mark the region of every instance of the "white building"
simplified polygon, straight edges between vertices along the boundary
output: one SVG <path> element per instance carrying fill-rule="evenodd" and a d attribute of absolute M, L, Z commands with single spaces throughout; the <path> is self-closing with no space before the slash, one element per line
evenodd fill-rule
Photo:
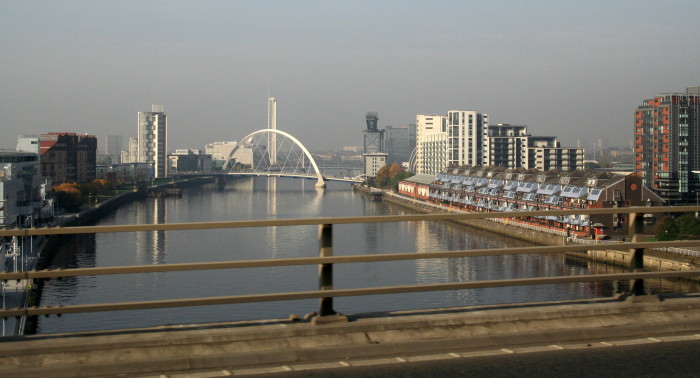
<path fill-rule="evenodd" d="M 447 129 L 446 129 L 448 141 L 447 152 L 447 165 L 456 166 L 471 165 L 469 166 L 481 165 L 483 154 L 489 152 L 484 148 L 485 134 L 488 128 L 488 114 L 474 111 L 453 110 L 448 112 L 447 119 Z"/>
<path fill-rule="evenodd" d="M 152 112 L 138 112 L 138 139 L 137 162 L 153 163 L 156 178 L 167 177 L 167 168 L 169 163 L 167 155 L 167 117 L 164 112 L 164 105 L 152 105 Z M 131 162 L 135 162 L 132 155 Z"/>
<path fill-rule="evenodd" d="M 42 178 L 40 171 L 39 155 L 31 152 L 7 151 L 0 151 L 0 227 L 25 227 L 37 222 L 41 216 L 41 210 L 48 186 Z"/>
<path fill-rule="evenodd" d="M 229 157 L 231 153 L 235 148 L 239 144 L 235 141 L 222 141 L 220 142 L 215 142 L 205 145 L 205 154 L 210 155 L 212 160 L 212 168 L 217 169 L 221 169 L 226 161 Z"/>
<path fill-rule="evenodd" d="M 501 166 L 509 168 L 533 168 L 545 171 L 552 169 L 563 171 L 572 171 L 583 168 L 583 149 L 575 148 L 561 147 L 556 137 L 546 136 L 533 136 L 528 133 L 526 126 L 518 125 L 501 124 L 489 126 L 487 114 L 473 111 L 449 111 L 447 116 L 425 115 L 418 115 L 416 121 L 416 173 L 438 175 L 445 167 L 476 166 Z"/>
<path fill-rule="evenodd" d="M 447 148 L 446 117 L 437 115 L 417 115 L 416 120 L 416 173 L 438 175 L 447 164 Z"/>
<path fill-rule="evenodd" d="M 439 174 L 446 166 L 481 165 L 484 152 L 484 141 L 488 138 L 484 135 L 488 128 L 488 115 L 475 111 L 451 110 L 446 116 L 432 115 L 417 115 L 416 122 L 416 173 L 429 174 Z"/>
<path fill-rule="evenodd" d="M 38 155 L 40 152 L 40 146 L 39 137 L 35 135 L 23 135 L 18 138 L 16 149 L 17 151 L 34 153 Z"/>
<path fill-rule="evenodd" d="M 367 153 L 363 155 L 365 163 L 364 171 L 367 176 L 371 177 L 376 176 L 377 172 L 384 166 L 386 165 L 387 153 L 376 152 L 378 153 Z"/>

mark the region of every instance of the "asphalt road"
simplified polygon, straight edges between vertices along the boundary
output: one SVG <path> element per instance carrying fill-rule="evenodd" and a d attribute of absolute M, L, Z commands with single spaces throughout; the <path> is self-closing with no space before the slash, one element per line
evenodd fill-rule
<path fill-rule="evenodd" d="M 558 377 L 700 377 L 700 336 L 697 340 L 661 342 L 654 342 L 632 345 L 616 345 L 608 346 L 597 343 L 583 346 L 577 349 L 552 350 L 541 352 L 516 353 L 474 357 L 463 357 L 414 362 L 409 361 L 363 366 L 348 366 L 325 369 L 304 370 L 267 374 L 256 374 L 257 377 Z"/>

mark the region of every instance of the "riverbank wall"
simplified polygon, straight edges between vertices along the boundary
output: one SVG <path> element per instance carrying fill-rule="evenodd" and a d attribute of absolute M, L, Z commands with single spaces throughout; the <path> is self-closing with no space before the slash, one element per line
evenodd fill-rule
<path fill-rule="evenodd" d="M 542 245 L 564 245 L 569 242 L 565 236 L 539 231 L 534 229 L 519 227 L 514 225 L 482 219 L 473 219 L 471 220 L 457 220 L 453 222 L 477 229 Z M 645 250 L 644 263 L 645 270 L 651 271 L 674 270 L 687 270 L 700 269 L 700 261 L 694 258 L 655 250 Z M 628 251 L 611 250 L 592 250 L 580 252 L 567 252 L 567 256 L 623 267 L 630 267 L 632 254 Z M 383 201 L 421 213 L 441 213 L 453 211 L 452 209 L 412 199 L 386 191 L 382 197 Z M 368 194 L 371 189 L 358 185 L 354 185 L 355 190 L 364 193 Z"/>
<path fill-rule="evenodd" d="M 452 222 L 473 228 L 542 245 L 562 245 L 566 243 L 566 237 L 559 235 L 542 232 L 536 230 L 519 227 L 484 219 L 470 219 L 468 220 L 454 220 Z M 389 192 L 384 192 L 381 200 L 390 203 L 422 213 L 428 214 L 450 212 L 455 210 L 444 207 L 408 198 Z M 366 194 L 370 193 L 367 187 L 358 186 L 355 186 L 356 190 Z"/>

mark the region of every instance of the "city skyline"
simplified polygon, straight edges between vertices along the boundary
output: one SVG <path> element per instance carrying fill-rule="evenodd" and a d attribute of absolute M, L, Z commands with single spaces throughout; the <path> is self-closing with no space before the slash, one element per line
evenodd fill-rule
<path fill-rule="evenodd" d="M 15 148 L 17 136 L 58 131 L 130 137 L 135 135 L 134 115 L 154 104 L 165 104 L 169 118 L 169 141 L 171 148 L 200 148 L 213 141 L 236 140 L 267 125 L 266 101 L 269 96 L 278 98 L 277 127 L 295 136 L 311 150 L 339 149 L 346 145 L 361 145 L 367 111 L 378 111 L 380 127 L 413 124 L 418 114 L 444 114 L 456 108 L 488 112 L 492 123 L 526 124 L 535 134 L 558 136 L 562 144 L 574 146 L 579 139 L 587 149 L 601 137 L 607 146 L 629 146 L 634 134 L 634 109 L 651 94 L 682 91 L 687 87 L 700 85 L 700 51 L 695 47 L 700 34 L 695 21 L 700 5 L 695 1 L 588 3 L 505 1 L 473 5 L 450 2 L 362 2 L 349 4 L 338 2 L 236 2 L 232 3 L 160 2 L 13 2 L 1 0 L 0 29 L 4 53 L 0 57 L 0 148 Z"/>

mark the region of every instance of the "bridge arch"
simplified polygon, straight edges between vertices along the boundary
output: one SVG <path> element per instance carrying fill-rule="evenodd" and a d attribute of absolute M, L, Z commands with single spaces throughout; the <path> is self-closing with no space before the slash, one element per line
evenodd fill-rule
<path fill-rule="evenodd" d="M 270 134 L 272 133 L 281 135 L 289 139 L 299 147 L 308 159 L 315 171 L 318 180 L 315 186 L 318 187 L 325 187 L 326 185 L 322 175 L 315 161 L 310 153 L 301 142 L 289 133 L 276 129 L 262 129 L 249 134 L 240 140 L 230 153 L 223 166 L 223 170 L 225 171 L 230 168 L 232 158 L 243 142 L 259 134 Z"/>

